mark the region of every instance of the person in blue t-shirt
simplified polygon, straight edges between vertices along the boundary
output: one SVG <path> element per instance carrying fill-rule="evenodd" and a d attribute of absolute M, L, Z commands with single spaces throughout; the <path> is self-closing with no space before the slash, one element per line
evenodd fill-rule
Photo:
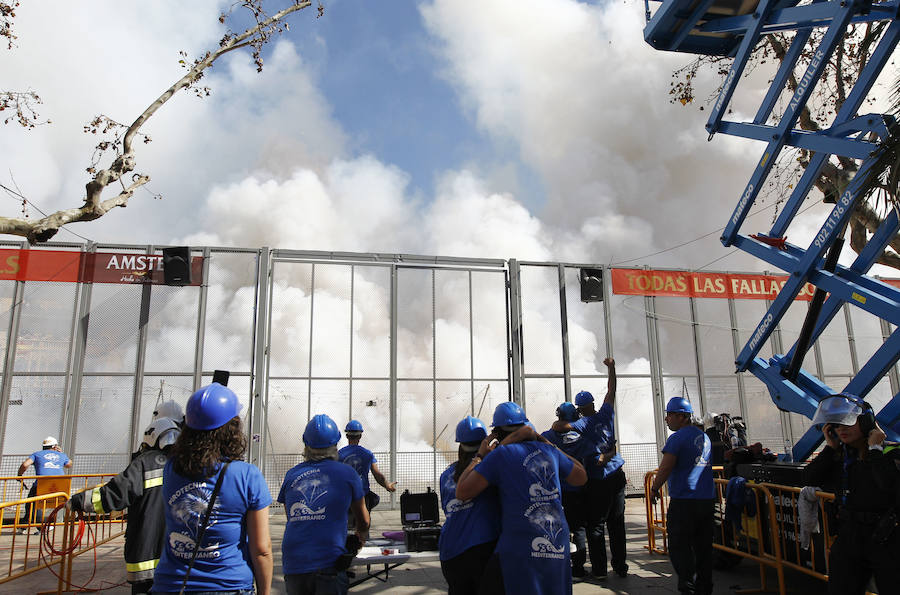
<path fill-rule="evenodd" d="M 268 515 L 271 498 L 265 479 L 257 467 L 241 460 L 248 445 L 239 415 L 241 406 L 235 393 L 224 385 L 213 383 L 193 393 L 186 405 L 185 426 L 172 447 L 172 455 L 163 470 L 163 494 L 165 513 L 165 545 L 154 575 L 153 593 L 178 593 L 184 587 L 184 592 L 225 592 L 243 595 L 252 593 L 255 585 L 257 595 L 270 595 L 273 565 Z M 219 477 L 222 481 L 204 532 L 200 529 Z"/>
<path fill-rule="evenodd" d="M 587 500 L 584 486 L 572 486 L 563 480 L 561 484 L 562 492 L 562 503 L 566 519 L 577 550 L 571 555 L 572 567 L 572 576 L 580 578 L 585 576 L 584 564 L 587 558 L 586 539 Z M 583 461 L 590 453 L 591 448 L 587 441 L 582 440 L 581 434 L 571 429 L 559 431 L 551 429 L 541 434 L 559 449 L 576 460 Z M 556 414 L 559 421 L 569 424 L 579 419 L 579 414 L 575 406 L 569 402 L 565 402 L 557 407 Z"/>
<path fill-rule="evenodd" d="M 22 476 L 33 464 L 36 476 L 63 475 L 66 469 L 70 469 L 73 465 L 72 461 L 61 449 L 56 438 L 48 435 L 42 442 L 42 450 L 34 452 L 19 465 L 17 475 Z M 32 504 L 26 504 L 20 524 L 37 523 L 42 522 L 43 510 L 35 510 L 32 520 Z M 28 498 L 36 496 L 37 480 L 31 486 L 27 494 Z M 21 528 L 17 531 L 21 534 L 25 532 L 26 528 Z M 39 533 L 41 529 L 35 528 L 33 533 Z"/>
<path fill-rule="evenodd" d="M 317 595 L 334 594 L 345 595 L 348 591 L 348 576 L 337 560 L 343 556 L 355 554 L 368 537 L 369 515 L 365 505 L 362 481 L 353 468 L 337 461 L 338 453 L 336 446 L 341 436 L 339 428 L 328 415 L 314 415 L 303 432 L 304 461 L 286 472 L 277 500 L 283 503 L 287 519 L 282 545 L 283 572 L 288 595 Z M 348 553 L 347 536 L 348 508 L 356 518 L 356 536 L 360 544 Z"/>
<path fill-rule="evenodd" d="M 570 429 L 580 433 L 583 440 L 591 446 L 585 448 L 590 452 L 583 460 L 588 476 L 586 487 L 587 539 L 593 577 L 603 580 L 608 574 L 605 536 L 608 532 L 612 568 L 621 577 L 627 577 L 625 515 L 625 493 L 626 481 L 623 458 L 617 453 L 615 431 L 616 368 L 614 358 L 606 358 L 603 363 L 608 367 L 608 386 L 606 395 L 599 411 L 595 410 L 593 395 L 587 391 L 580 391 L 575 398 L 575 404 L 582 417 L 569 425 L 563 425 L 561 421 L 554 424 L 554 429 Z"/>
<path fill-rule="evenodd" d="M 659 497 L 661 486 L 668 480 L 670 500 L 667 515 L 667 531 L 669 555 L 678 579 L 678 592 L 702 595 L 710 595 L 712 591 L 712 570 L 715 493 L 711 462 L 712 445 L 708 436 L 692 422 L 693 409 L 685 397 L 675 397 L 669 400 L 666 409 L 666 424 L 673 433 L 667 440 L 663 448 L 663 457 L 648 496 L 654 504 Z"/>
<path fill-rule="evenodd" d="M 338 451 L 339 461 L 353 467 L 361 478 L 365 495 L 366 509 L 370 511 L 377 506 L 380 501 L 380 497 L 370 490 L 369 475 L 370 471 L 376 482 L 389 492 L 394 492 L 396 488 L 396 482 L 388 482 L 384 475 L 377 466 L 377 459 L 371 451 L 359 445 L 363 432 L 362 423 L 356 420 L 350 420 L 345 428 L 345 434 L 349 444 Z"/>
<path fill-rule="evenodd" d="M 487 432 L 483 422 L 477 418 L 468 415 L 456 426 L 456 440 L 459 444 L 458 460 L 447 467 L 440 477 L 440 497 L 446 520 L 441 529 L 439 548 L 442 572 L 448 584 L 448 595 L 474 595 L 480 592 L 485 568 L 493 553 L 500 534 L 500 509 L 496 489 L 489 488 L 471 500 L 463 502 L 456 497 L 457 481 L 476 454 Z"/>
<path fill-rule="evenodd" d="M 557 448 L 527 425 L 527 419 L 522 408 L 512 402 L 503 402 L 494 411 L 492 433 L 483 440 L 478 452 L 461 475 L 457 484 L 456 498 L 464 501 L 473 499 L 492 485 L 498 487 L 501 510 L 501 532 L 496 551 L 496 564 L 486 569 L 484 582 L 491 593 L 526 593 L 534 595 L 572 593 L 572 582 L 569 543 L 569 533 L 560 498 L 560 477 L 575 487 L 584 484 L 586 477 L 583 466 Z"/>

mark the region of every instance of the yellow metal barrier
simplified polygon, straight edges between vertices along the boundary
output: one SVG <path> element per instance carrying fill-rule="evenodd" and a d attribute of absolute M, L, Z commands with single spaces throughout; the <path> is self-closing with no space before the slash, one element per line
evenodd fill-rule
<path fill-rule="evenodd" d="M 663 485 L 660 491 L 660 497 L 654 504 L 646 495 L 650 493 L 650 489 L 652 482 L 656 475 L 657 471 L 653 470 L 646 473 L 644 479 L 644 488 L 647 519 L 648 541 L 648 545 L 643 546 L 652 553 L 667 555 L 666 506 L 668 502 L 668 493 L 667 484 Z M 657 533 L 662 543 L 661 547 L 657 545 Z"/>
<path fill-rule="evenodd" d="M 714 479 L 716 490 L 716 516 L 718 520 L 719 543 L 713 543 L 714 548 L 730 554 L 753 560 L 759 565 L 761 590 L 767 591 L 766 566 L 775 569 L 778 581 L 778 591 L 781 595 L 785 594 L 784 570 L 781 543 L 777 538 L 779 527 L 777 526 L 775 504 L 772 494 L 764 486 L 748 483 L 756 503 L 757 516 L 751 518 L 743 515 L 741 527 L 737 531 L 724 520 L 724 498 L 727 480 L 719 477 Z M 654 553 L 667 554 L 667 544 L 666 513 L 668 501 L 668 490 L 664 487 L 656 504 L 652 504 L 646 497 L 648 536 L 647 549 Z M 649 493 L 649 489 L 658 471 L 654 470 L 645 474 L 645 494 Z M 766 509 L 765 522 L 760 522 L 760 510 Z M 659 544 L 657 533 L 662 534 L 662 548 Z"/>
<path fill-rule="evenodd" d="M 834 501 L 834 494 L 818 491 L 816 495 L 822 543 L 818 544 L 816 539 L 810 539 L 809 550 L 803 550 L 800 544 L 800 529 L 798 515 L 796 514 L 801 488 L 764 483 L 762 486 L 771 494 L 778 509 L 776 513 L 777 537 L 784 554 L 782 562 L 785 566 L 825 581 L 828 577 L 828 560 L 834 537 L 831 532 L 826 505 Z M 821 561 L 824 566 L 825 572 L 816 571 L 816 561 Z"/>
<path fill-rule="evenodd" d="M 57 570 L 52 571 L 58 578 L 58 591 L 71 589 L 72 562 L 75 557 L 124 534 L 127 518 L 121 513 L 86 516 L 84 520 L 86 526 L 81 540 L 74 548 L 70 547 L 77 527 L 72 514 L 63 512 L 65 518 L 49 525 L 45 541 L 55 550 L 61 552 L 72 551 L 65 555 L 55 555 L 46 548 L 42 549 L 40 530 L 44 521 L 56 507 L 66 502 L 69 497 L 68 491 L 47 491 L 55 487 L 68 487 L 73 484 L 80 486 L 79 492 L 100 485 L 115 474 L 85 474 L 66 476 L 38 476 L 37 495 L 31 498 L 19 497 L 0 503 L 0 584 L 52 566 L 58 566 Z M 13 493 L 12 482 L 19 484 L 17 491 L 23 494 L 25 490 L 22 477 L 1 477 L 0 482 L 0 493 L 7 495 Z"/>

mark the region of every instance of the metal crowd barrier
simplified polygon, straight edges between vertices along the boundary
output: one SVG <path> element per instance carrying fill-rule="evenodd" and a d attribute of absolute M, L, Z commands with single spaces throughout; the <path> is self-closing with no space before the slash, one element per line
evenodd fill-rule
<path fill-rule="evenodd" d="M 766 483 L 760 484 L 747 482 L 756 506 L 756 514 L 752 517 L 742 512 L 740 528 L 725 520 L 725 492 L 728 482 L 725 478 L 715 477 L 716 493 L 717 543 L 712 544 L 714 548 L 724 553 L 749 559 L 759 563 L 761 590 L 766 591 L 766 567 L 774 568 L 777 576 L 779 595 L 785 595 L 785 569 L 792 569 L 827 582 L 828 578 L 828 558 L 834 538 L 831 532 L 826 507 L 835 500 L 833 494 L 821 491 L 816 493 L 820 532 L 811 536 L 809 548 L 803 549 L 800 542 L 800 528 L 797 509 L 801 488 Z M 663 486 L 658 501 L 654 504 L 646 497 L 648 544 L 644 547 L 653 553 L 667 554 L 667 538 L 666 515 L 669 500 L 667 486 Z M 649 494 L 650 487 L 658 471 L 647 472 L 644 480 L 645 494 Z"/>
<path fill-rule="evenodd" d="M 40 570 L 55 566 L 59 568 L 51 571 L 58 579 L 59 592 L 70 590 L 72 577 L 72 562 L 74 558 L 124 534 L 128 518 L 121 512 L 99 515 L 84 515 L 85 526 L 80 542 L 73 546 L 75 532 L 79 525 L 72 514 L 61 508 L 42 534 L 42 529 L 55 509 L 67 501 L 70 495 L 100 485 L 115 475 L 110 473 L 36 477 L 0 477 L 0 491 L 5 499 L 0 504 L 0 585 Z M 36 495 L 29 498 L 22 495 L 26 490 L 23 480 L 37 479 Z M 81 488 L 72 491 L 72 483 Z M 12 493 L 18 496 L 7 499 Z M 17 488 L 12 483 L 20 484 Z"/>
<path fill-rule="evenodd" d="M 830 529 L 829 515 L 825 507 L 835 500 L 834 494 L 818 490 L 816 494 L 820 534 L 811 536 L 808 550 L 801 548 L 799 519 L 796 513 L 801 488 L 765 483 L 760 485 L 771 494 L 776 508 L 777 533 L 782 553 L 782 565 L 825 581 L 828 579 L 828 560 L 834 537 Z"/>
<path fill-rule="evenodd" d="M 742 523 L 740 529 L 736 531 L 734 526 L 724 520 L 725 491 L 728 481 L 718 477 L 714 479 L 716 487 L 716 513 L 718 537 L 719 543 L 713 543 L 714 549 L 752 560 L 759 565 L 761 591 L 767 591 L 766 566 L 774 569 L 778 578 L 778 593 L 785 595 L 784 569 L 780 541 L 773 536 L 779 535 L 774 499 L 763 485 L 747 483 L 755 500 L 757 514 L 753 517 L 742 516 Z M 648 548 L 652 553 L 667 554 L 667 544 L 666 512 L 669 497 L 664 487 L 656 504 L 652 505 L 647 497 Z M 647 495 L 658 470 L 647 472 L 645 479 L 645 492 Z M 767 512 L 765 522 L 760 522 L 763 506 Z M 657 533 L 662 533 L 662 548 L 658 544 Z"/>

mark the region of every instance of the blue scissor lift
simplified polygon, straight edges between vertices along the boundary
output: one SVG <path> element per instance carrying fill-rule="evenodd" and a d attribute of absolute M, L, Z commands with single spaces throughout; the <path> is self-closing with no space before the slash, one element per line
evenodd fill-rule
<path fill-rule="evenodd" d="M 651 19 L 648 5 L 645 40 L 656 49 L 714 56 L 733 56 L 733 62 L 706 126 L 710 136 L 720 132 L 766 142 L 765 149 L 726 226 L 721 242 L 749 253 L 788 273 L 790 278 L 771 305 L 736 360 L 737 372 L 748 370 L 765 383 L 777 408 L 811 418 L 821 398 L 841 391 L 864 398 L 900 359 L 900 291 L 866 274 L 900 227 L 896 208 L 892 210 L 849 268 L 837 264 L 846 226 L 871 172 L 889 139 L 895 143 L 900 130 L 893 116 L 858 112 L 877 77 L 892 56 L 900 38 L 900 1 L 814 0 L 801 3 L 796 0 L 664 0 Z M 801 368 L 803 357 L 845 302 L 861 308 L 893 325 L 893 332 L 845 387 L 832 388 Z M 794 128 L 829 60 L 852 23 L 887 21 L 886 31 L 830 126 L 815 133 Z M 722 119 L 754 48 L 767 33 L 792 30 L 796 32 L 785 57 L 752 122 L 729 121 Z M 785 233 L 831 154 L 861 160 L 860 168 L 834 205 L 811 245 L 804 247 L 787 244 Z M 743 223 L 780 153 L 787 146 L 808 149 L 811 161 L 770 229 L 741 234 Z M 756 355 L 807 281 L 817 288 L 797 342 L 788 353 L 764 359 Z M 826 30 L 787 106 L 777 123 L 769 124 L 773 110 L 815 27 Z M 891 440 L 900 440 L 900 392 L 875 415 Z M 794 461 L 805 460 L 823 440 L 820 432 L 811 427 L 793 448 Z"/>

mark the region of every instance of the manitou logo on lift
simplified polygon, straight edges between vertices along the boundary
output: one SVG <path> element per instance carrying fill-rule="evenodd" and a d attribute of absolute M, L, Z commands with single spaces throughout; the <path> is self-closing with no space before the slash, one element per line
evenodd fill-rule
<path fill-rule="evenodd" d="M 747 187 L 740 201 L 734 215 L 732 219 L 732 224 L 737 225 L 737 224 L 741 217 L 741 214 L 744 210 L 747 204 L 754 189 L 754 186 L 751 182 Z"/>
<path fill-rule="evenodd" d="M 763 336 L 767 331 L 773 319 L 773 316 L 770 312 L 762 321 L 760 325 L 759 325 L 750 342 L 749 345 L 751 349 L 755 349 L 757 345 Z"/>
<path fill-rule="evenodd" d="M 730 87 L 733 80 L 735 76 L 735 71 L 734 67 L 732 67 L 724 84 L 718 100 L 716 104 L 715 109 L 717 112 L 721 110 L 725 97 L 726 92 Z"/>

